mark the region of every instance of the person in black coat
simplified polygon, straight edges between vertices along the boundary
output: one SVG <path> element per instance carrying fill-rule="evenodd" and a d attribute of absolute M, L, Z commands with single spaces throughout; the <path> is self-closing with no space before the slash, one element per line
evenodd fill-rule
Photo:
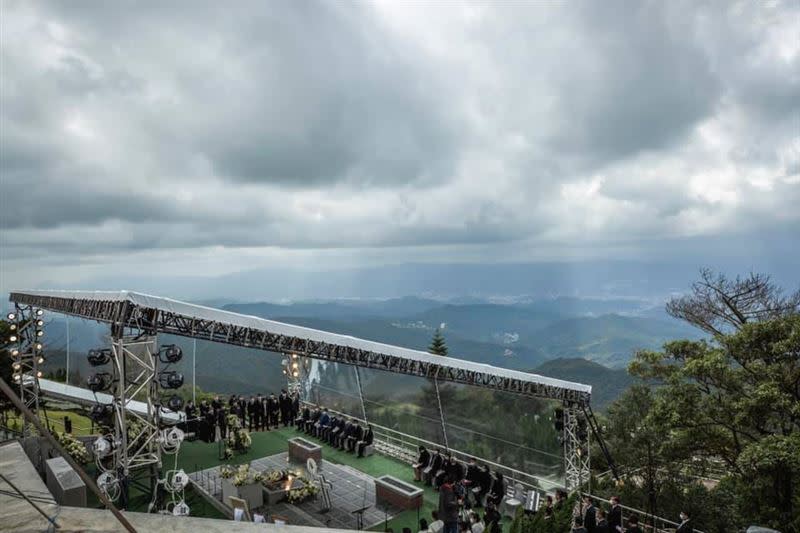
<path fill-rule="evenodd" d="M 588 533 L 595 533 L 596 521 L 596 509 L 594 505 L 593 501 L 591 497 L 587 495 L 583 499 L 584 506 L 583 517 L 583 525 L 587 532 Z"/>
<path fill-rule="evenodd" d="M 247 427 L 246 424 L 247 402 L 244 397 L 240 395 L 237 402 L 238 408 L 237 413 L 239 417 L 241 427 L 243 428 Z"/>
<path fill-rule="evenodd" d="M 494 478 L 492 482 L 491 487 L 487 496 L 487 502 L 492 504 L 493 506 L 498 507 L 502 501 L 503 497 L 504 497 L 506 488 L 503 476 L 500 472 L 494 472 Z"/>
<path fill-rule="evenodd" d="M 291 400 L 288 395 L 285 389 L 283 389 L 279 397 L 279 402 L 281 421 L 284 427 L 286 427 L 290 424 L 291 418 Z"/>
<path fill-rule="evenodd" d="M 216 419 L 216 424 L 219 429 L 221 439 L 225 439 L 227 436 L 227 414 L 225 408 L 221 406 L 220 408 L 216 409 L 215 415 Z"/>
<path fill-rule="evenodd" d="M 610 533 L 610 532 L 607 520 L 607 516 L 606 512 L 602 509 L 598 508 L 596 514 L 597 522 L 595 528 L 595 533 Z"/>
<path fill-rule="evenodd" d="M 279 421 L 279 404 L 278 400 L 274 394 L 270 394 L 268 401 L 268 416 L 269 418 L 268 423 L 270 427 L 278 427 Z"/>
<path fill-rule="evenodd" d="M 422 472 L 427 466 L 429 462 L 430 458 L 430 454 L 424 446 L 420 445 L 419 448 L 419 454 L 416 462 L 412 465 L 414 473 L 414 481 L 422 481 Z"/>
<path fill-rule="evenodd" d="M 357 421 L 355 421 L 351 434 L 348 438 L 347 443 L 347 451 L 351 453 L 355 451 L 356 443 L 363 438 L 363 429 Z"/>
<path fill-rule="evenodd" d="M 462 464 L 454 457 L 451 455 L 448 462 L 445 466 L 445 470 L 449 478 L 455 483 L 459 483 L 463 480 L 464 476 L 464 469 Z"/>
<path fill-rule="evenodd" d="M 622 509 L 620 505 L 620 500 L 618 496 L 612 496 L 610 500 L 611 508 L 608 514 L 608 525 L 611 533 L 623 533 L 622 524 Z"/>
<path fill-rule="evenodd" d="M 249 431 L 254 431 L 254 427 L 259 417 L 257 412 L 261 406 L 257 404 L 255 396 L 251 396 L 246 405 L 247 416 L 248 426 Z"/>
<path fill-rule="evenodd" d="M 366 430 L 363 435 L 361 439 L 357 442 L 357 457 L 364 457 L 364 451 L 367 446 L 372 445 L 374 438 L 374 432 L 373 434 L 372 426 L 368 424 Z"/>
<path fill-rule="evenodd" d="M 215 431 L 215 417 L 214 412 L 209 408 L 204 416 L 205 420 L 206 431 L 204 436 L 206 437 L 204 440 L 209 443 L 215 442 L 216 438 Z"/>
<path fill-rule="evenodd" d="M 219 395 L 216 395 L 213 400 L 212 399 L 211 406 L 212 410 L 216 410 L 222 407 L 223 403 Z"/>
<path fill-rule="evenodd" d="M 291 419 L 294 420 L 296 419 L 300 411 L 300 397 L 299 393 L 295 392 L 291 396 Z"/>
<path fill-rule="evenodd" d="M 690 517 L 686 512 L 682 511 L 680 515 L 681 522 L 679 526 L 676 530 L 676 533 L 693 533 L 693 528 L 690 522 Z"/>
<path fill-rule="evenodd" d="M 192 434 L 196 439 L 197 435 L 197 420 L 196 422 L 197 409 L 193 401 L 189 400 L 186 405 L 184 410 L 185 414 L 186 424 L 185 422 L 186 430 L 187 434 Z"/>
<path fill-rule="evenodd" d="M 433 453 L 427 467 L 423 471 L 424 480 L 427 485 L 432 485 L 434 479 L 438 473 L 442 468 L 443 462 L 443 458 L 438 449 L 433 451 Z"/>

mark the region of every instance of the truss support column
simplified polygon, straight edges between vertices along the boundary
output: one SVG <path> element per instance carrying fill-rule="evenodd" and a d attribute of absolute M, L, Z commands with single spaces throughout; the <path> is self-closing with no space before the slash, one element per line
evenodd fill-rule
<path fill-rule="evenodd" d="M 360 403 L 364 422 L 367 422 L 367 416 L 363 394 L 362 384 L 361 384 L 359 368 L 358 366 L 354 366 L 357 385 L 358 387 Z"/>
<path fill-rule="evenodd" d="M 586 425 L 586 420 L 582 418 L 582 412 L 580 407 L 574 404 L 564 405 L 563 431 L 565 488 L 569 491 L 577 490 L 585 483 L 589 483 L 589 448 L 588 433 Z"/>
<path fill-rule="evenodd" d="M 447 436 L 446 425 L 442 405 L 438 383 L 438 380 L 435 376 L 433 379 L 437 400 L 443 437 L 445 448 L 447 450 L 449 450 L 449 446 Z"/>
<path fill-rule="evenodd" d="M 44 331 L 43 311 L 30 305 L 20 304 L 15 302 L 14 309 L 8 316 L 10 323 L 10 331 L 9 338 L 3 340 L 8 342 L 12 361 L 12 374 L 13 382 L 19 386 L 19 397 L 26 407 L 39 414 L 39 377 L 41 365 L 44 361 L 42 339 Z M 29 425 L 23 416 L 23 435 L 28 435 Z M 45 416 L 46 425 L 49 429 L 49 422 Z"/>

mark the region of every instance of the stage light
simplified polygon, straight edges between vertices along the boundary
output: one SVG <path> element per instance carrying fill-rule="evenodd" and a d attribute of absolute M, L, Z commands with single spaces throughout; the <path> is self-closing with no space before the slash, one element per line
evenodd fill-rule
<path fill-rule="evenodd" d="M 106 457 L 111 452 L 113 447 L 112 442 L 110 439 L 104 436 L 101 436 L 96 439 L 93 444 L 93 450 L 95 455 L 100 458 Z"/>
<path fill-rule="evenodd" d="M 293 369 L 295 369 L 295 370 L 299 368 L 299 366 L 297 362 L 294 362 L 292 365 Z"/>
<path fill-rule="evenodd" d="M 284 369 L 286 368 L 282 369 L 282 373 L 285 375 L 287 375 L 288 374 L 286 369 Z"/>
<path fill-rule="evenodd" d="M 44 325 L 44 321 L 41 319 L 40 319 L 36 321 L 36 325 L 40 327 L 42 327 Z"/>
<path fill-rule="evenodd" d="M 43 347 L 42 343 L 37 343 L 36 342 L 35 347 L 37 350 L 41 350 Z"/>
<path fill-rule="evenodd" d="M 42 316 L 43 314 L 43 310 L 39 309 L 36 310 L 36 315 L 38 316 Z"/>
<path fill-rule="evenodd" d="M 12 366 L 14 370 L 19 370 L 22 364 L 15 362 Z"/>
<path fill-rule="evenodd" d="M 7 314 L 8 321 L 9 320 L 15 320 L 16 318 L 16 314 L 12 312 L 11 312 Z"/>
<path fill-rule="evenodd" d="M 183 375 L 177 372 L 172 371 L 168 372 L 163 372 L 159 374 L 159 382 L 163 388 L 170 389 L 175 389 L 179 388 L 183 385 L 184 381 Z"/>
<path fill-rule="evenodd" d="M 15 331 L 17 329 L 17 325 L 13 323 L 11 323 L 9 328 L 11 331 Z"/>
<path fill-rule="evenodd" d="M 160 353 L 163 353 L 164 360 L 163 358 L 160 362 L 169 363 L 175 363 L 179 362 L 182 358 L 182 349 L 178 346 L 173 344 L 171 345 L 166 345 L 161 347 Z"/>
<path fill-rule="evenodd" d="M 36 336 L 38 337 L 42 337 L 44 335 L 44 331 L 42 330 L 37 330 L 36 332 Z"/>
<path fill-rule="evenodd" d="M 38 371 L 36 375 L 37 375 L 37 378 L 42 378 L 43 374 L 41 371 Z"/>
<path fill-rule="evenodd" d="M 39 357 L 37 361 L 38 363 L 39 364 L 45 363 L 43 362 L 45 361 L 44 357 Z"/>
<path fill-rule="evenodd" d="M 107 373 L 98 373 L 90 376 L 87 380 L 87 385 L 90 390 L 95 393 L 101 391 L 109 389 L 111 385 L 111 375 Z"/>
<path fill-rule="evenodd" d="M 292 355 L 292 359 L 297 359 L 298 357 L 298 355 L 294 353 Z"/>
<path fill-rule="evenodd" d="M 99 366 L 104 365 L 110 362 L 112 354 L 111 349 L 105 348 L 107 349 L 92 349 L 88 351 L 87 358 L 91 366 Z"/>
<path fill-rule="evenodd" d="M 97 423 L 103 423 L 111 414 L 112 409 L 110 405 L 96 403 L 91 407 L 89 415 L 92 420 Z"/>
<path fill-rule="evenodd" d="M 15 357 L 19 355 L 19 350 L 15 348 L 11 351 L 11 355 Z"/>
<path fill-rule="evenodd" d="M 178 395 L 174 395 L 168 400 L 167 405 L 168 409 L 174 412 L 177 412 L 181 410 L 183 406 L 183 401 Z"/>
<path fill-rule="evenodd" d="M 11 335 L 9 338 L 9 342 L 16 342 L 17 340 L 17 336 L 15 335 Z"/>
<path fill-rule="evenodd" d="M 299 375 L 299 373 L 296 369 L 293 373 L 293 377 L 297 378 Z"/>
<path fill-rule="evenodd" d="M 13 376 L 14 381 L 20 381 L 21 377 L 21 374 L 17 373 L 16 372 Z"/>
<path fill-rule="evenodd" d="M 190 508 L 182 499 L 178 504 L 175 505 L 172 512 L 174 516 L 190 516 Z"/>

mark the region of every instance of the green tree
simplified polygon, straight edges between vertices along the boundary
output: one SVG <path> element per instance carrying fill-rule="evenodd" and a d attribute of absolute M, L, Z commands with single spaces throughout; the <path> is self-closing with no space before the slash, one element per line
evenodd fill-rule
<path fill-rule="evenodd" d="M 767 276 L 752 274 L 748 277 L 731 280 L 704 270 L 699 282 L 693 285 L 691 294 L 668 303 L 668 312 L 714 335 L 710 340 L 692 341 L 683 340 L 667 343 L 662 352 L 640 351 L 628 369 L 633 375 L 660 383 L 645 419 L 658 422 L 665 448 L 696 470 L 702 467 L 727 470 L 726 487 L 733 487 L 739 514 L 746 520 L 777 528 L 800 530 L 800 503 L 796 490 L 800 475 L 800 314 L 798 294 L 787 297 Z M 616 453 L 623 462 L 629 457 Z"/>
<path fill-rule="evenodd" d="M 434 333 L 431 342 L 428 349 L 429 353 L 444 356 L 448 356 L 448 349 L 446 345 L 445 339 L 442 333 L 440 328 L 437 328 Z"/>

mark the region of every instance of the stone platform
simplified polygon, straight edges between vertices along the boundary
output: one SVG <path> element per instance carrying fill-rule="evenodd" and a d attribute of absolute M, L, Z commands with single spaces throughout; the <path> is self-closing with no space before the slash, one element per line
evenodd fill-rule
<path fill-rule="evenodd" d="M 288 519 L 289 524 L 318 527 L 345 529 L 357 529 L 357 517 L 351 512 L 366 507 L 370 508 L 363 513 L 363 528 L 368 529 L 378 525 L 403 511 L 389 504 L 380 504 L 376 507 L 375 479 L 351 467 L 322 460 L 320 467 L 325 478 L 334 487 L 330 490 L 331 510 L 327 512 L 322 512 L 322 503 L 320 494 L 316 499 L 310 499 L 298 504 L 289 504 L 285 502 L 255 510 L 266 516 L 277 515 Z M 190 474 L 190 479 L 204 496 L 222 511 L 229 514 L 233 511 L 222 501 L 222 486 L 219 467 L 215 467 Z M 289 462 L 288 452 L 255 460 L 250 463 L 251 469 L 261 471 L 289 469 L 308 477 L 304 467 Z"/>

